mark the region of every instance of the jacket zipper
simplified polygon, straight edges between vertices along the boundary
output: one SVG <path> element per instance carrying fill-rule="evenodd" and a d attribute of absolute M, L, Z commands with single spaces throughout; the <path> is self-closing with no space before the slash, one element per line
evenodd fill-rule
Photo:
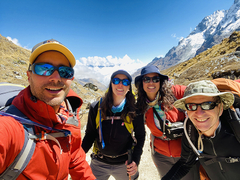
<path fill-rule="evenodd" d="M 110 133 L 110 137 L 112 137 L 112 133 L 114 120 L 115 112 L 112 117 L 111 124 L 112 125 Z M 109 142 L 111 139 L 112 138 L 109 138 Z"/>
<path fill-rule="evenodd" d="M 170 157 L 172 157 L 172 155 L 170 145 L 170 141 L 168 141 L 168 145 Z"/>
<path fill-rule="evenodd" d="M 210 143 L 211 141 L 213 151 L 215 156 L 217 156 L 217 154 L 215 150 L 214 145 L 211 138 L 210 140 L 209 138 Z M 221 162 L 218 161 L 219 166 L 221 170 L 222 172 L 223 170 L 221 163 Z"/>

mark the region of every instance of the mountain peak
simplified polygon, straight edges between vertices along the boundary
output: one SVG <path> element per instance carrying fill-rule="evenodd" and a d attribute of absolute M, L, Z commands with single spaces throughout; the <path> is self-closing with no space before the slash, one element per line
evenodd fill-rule
<path fill-rule="evenodd" d="M 220 43 L 223 39 L 228 37 L 235 31 L 240 31 L 240 25 L 239 27 L 240 17 L 240 0 L 234 0 L 234 4 L 227 10 L 217 10 L 212 14 L 205 17 L 187 37 L 178 42 L 178 46 L 174 47 L 168 51 L 164 58 L 160 59 L 156 61 L 155 60 L 149 63 L 155 65 L 159 66 L 161 70 L 168 68 L 172 66 L 190 59 L 202 52 L 215 45 Z"/>
<path fill-rule="evenodd" d="M 240 2 L 240 0 L 234 0 L 234 4 L 236 4 Z"/>

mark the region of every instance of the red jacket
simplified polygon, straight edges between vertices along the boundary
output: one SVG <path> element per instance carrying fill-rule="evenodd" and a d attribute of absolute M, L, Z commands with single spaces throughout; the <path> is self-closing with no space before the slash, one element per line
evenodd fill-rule
<path fill-rule="evenodd" d="M 17 179 L 20 180 L 32 179 L 43 180 L 67 180 L 69 172 L 73 180 L 91 180 L 96 179 L 93 174 L 90 167 L 85 159 L 86 155 L 81 147 L 80 118 L 78 126 L 70 125 L 72 124 L 60 123 L 57 119 L 56 113 L 53 108 L 40 100 L 33 101 L 31 97 L 30 88 L 28 87 L 20 92 L 18 96 L 14 99 L 13 104 L 31 120 L 44 125 L 58 129 L 65 129 L 70 130 L 72 134 L 71 137 L 61 138 L 57 138 L 62 148 L 62 154 L 60 154 L 60 148 L 54 141 L 48 140 L 37 141 L 34 153 L 29 163 L 25 169 Z M 0 174 L 10 165 L 21 150 L 24 142 L 24 130 L 22 125 L 10 117 L 1 116 L 0 119 L 0 169 Z M 82 104 L 82 100 L 71 90 L 69 93 L 70 96 L 74 96 L 78 98 L 80 103 Z M 42 131 L 44 129 L 36 128 L 37 133 Z M 66 112 L 67 117 L 71 116 L 70 112 Z"/>
<path fill-rule="evenodd" d="M 180 157 L 181 151 L 181 138 L 175 140 L 165 141 L 161 139 L 157 138 L 155 138 L 154 141 L 154 148 L 157 152 L 166 156 L 173 157 Z M 151 107 L 145 114 L 146 125 L 147 125 L 151 132 L 155 137 L 159 137 L 163 135 L 163 134 L 156 126 L 154 120 L 153 110 Z M 173 109 L 165 113 L 166 117 L 166 119 L 170 120 L 171 122 L 184 121 L 185 116 L 183 112 L 182 111 L 178 111 L 174 106 Z M 176 85 L 171 87 L 173 88 L 172 89 L 176 98 L 179 99 L 183 97 L 186 86 Z"/>

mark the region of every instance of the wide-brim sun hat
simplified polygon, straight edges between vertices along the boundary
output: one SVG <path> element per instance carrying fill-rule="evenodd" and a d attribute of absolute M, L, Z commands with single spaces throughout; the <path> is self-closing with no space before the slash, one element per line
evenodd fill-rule
<path fill-rule="evenodd" d="M 181 109 L 186 110 L 185 104 L 185 100 L 188 98 L 196 96 L 205 96 L 214 97 L 219 96 L 223 105 L 223 109 L 227 109 L 231 107 L 233 105 L 234 101 L 234 95 L 230 92 L 220 92 L 215 84 L 209 80 L 201 80 L 203 81 L 193 82 L 195 83 L 190 83 L 185 90 L 183 98 L 179 99 L 180 100 L 175 101 L 174 106 Z"/>
<path fill-rule="evenodd" d="M 135 84 L 136 88 L 137 86 L 142 80 L 142 79 L 146 74 L 155 73 L 159 74 L 160 78 L 160 79 L 164 81 L 164 80 L 168 80 L 168 76 L 166 75 L 161 74 L 158 68 L 158 67 L 151 65 L 152 66 L 147 66 L 143 67 L 142 71 L 141 69 L 141 74 L 135 78 Z"/>
<path fill-rule="evenodd" d="M 33 64 L 37 57 L 44 52 L 52 50 L 55 51 L 57 51 L 63 54 L 68 60 L 71 65 L 71 67 L 74 67 L 76 63 L 75 57 L 74 56 L 70 50 L 65 46 L 58 41 L 53 39 L 51 39 L 39 43 L 32 48 L 32 50 L 31 55 L 29 60 L 31 65 L 32 64 Z"/>
<path fill-rule="evenodd" d="M 111 81 L 112 81 L 114 77 L 118 74 L 122 74 L 126 76 L 127 76 L 128 80 L 129 78 L 130 84 L 132 81 L 132 77 L 131 76 L 127 71 L 123 70 L 118 70 L 114 72 L 111 76 Z"/>

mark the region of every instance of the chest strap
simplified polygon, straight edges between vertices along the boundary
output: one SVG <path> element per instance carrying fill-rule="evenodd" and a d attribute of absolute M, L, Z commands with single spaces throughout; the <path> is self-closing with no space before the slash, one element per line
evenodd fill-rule
<path fill-rule="evenodd" d="M 228 163 L 239 163 L 240 162 L 240 158 L 238 157 L 215 157 L 211 158 L 211 159 L 204 162 L 206 165 L 211 165 L 212 164 L 220 161 Z"/>

